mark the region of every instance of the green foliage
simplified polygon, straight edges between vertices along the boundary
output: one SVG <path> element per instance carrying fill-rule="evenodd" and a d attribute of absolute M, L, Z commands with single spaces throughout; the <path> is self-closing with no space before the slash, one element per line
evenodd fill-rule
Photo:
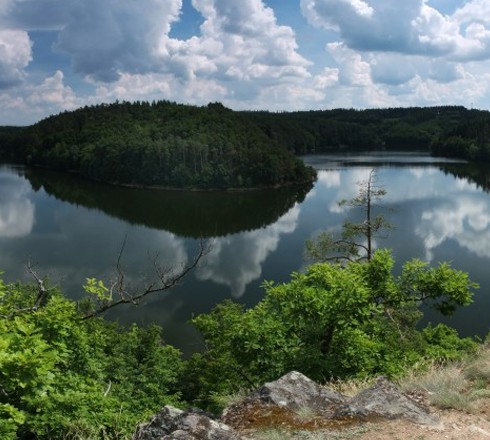
<path fill-rule="evenodd" d="M 63 297 L 59 292 L 52 290 L 48 302 L 41 308 L 31 309 L 37 290 L 31 286 L 0 284 L 0 438 L 10 438 L 35 436 L 41 439 L 97 438 L 104 439 L 121 438 L 130 434 L 136 424 L 167 403 L 178 404 L 181 396 L 176 385 L 184 364 L 177 350 L 162 343 L 160 328 L 155 327 L 145 329 L 134 326 L 127 329 L 101 319 L 83 320 L 74 302 Z M 105 296 L 106 290 L 94 280 L 87 285 Z"/>
<path fill-rule="evenodd" d="M 490 116 L 488 112 L 480 112 L 472 110 L 469 116 L 454 127 L 445 131 L 431 141 L 431 151 L 434 155 L 467 159 L 474 161 L 479 161 L 488 162 L 490 159 Z"/>
<path fill-rule="evenodd" d="M 108 288 L 106 288 L 102 280 L 97 280 L 94 278 L 87 278 L 87 284 L 83 286 L 85 292 L 95 296 L 99 300 L 111 300 L 112 296 Z"/>
<path fill-rule="evenodd" d="M 456 106 L 369 109 L 365 110 L 347 109 L 289 112 L 233 112 L 219 103 L 211 103 L 203 108 L 181 105 L 165 101 L 147 102 L 104 104 L 85 108 L 48 118 L 29 128 L 0 127 L 0 158 L 79 172 L 89 177 L 110 182 L 193 187 L 250 187 L 282 183 L 311 177 L 300 164 L 277 152 L 277 147 L 299 154 L 327 151 L 403 150 L 431 152 L 436 155 L 488 161 L 490 157 L 490 126 L 488 112 Z"/>
<path fill-rule="evenodd" d="M 88 107 L 50 117 L 22 130 L 5 134 L 5 155 L 14 156 L 20 161 L 28 164 L 69 171 L 75 171 L 88 178 L 117 184 L 187 188 L 243 188 L 272 187 L 295 183 L 311 182 L 315 174 L 313 170 L 269 138 L 249 119 L 216 103 L 206 107 L 194 107 L 162 101 L 151 103 L 118 103 Z"/>
<path fill-rule="evenodd" d="M 422 337 L 427 343 L 427 354 L 431 359 L 435 359 L 437 362 L 442 363 L 449 361 L 457 361 L 462 359 L 468 353 L 476 352 L 478 348 L 478 344 L 471 338 L 460 338 L 456 330 L 443 324 L 439 324 L 436 326 L 429 325 L 422 330 Z"/>
<path fill-rule="evenodd" d="M 249 112 L 248 117 L 252 120 L 272 139 L 289 150 L 299 154 L 327 151 L 346 151 L 387 150 L 430 151 L 431 143 L 455 129 L 459 126 L 486 116 L 488 112 L 467 109 L 459 106 L 439 106 L 431 107 L 393 108 L 360 110 L 352 109 L 336 109 L 330 110 L 271 113 L 267 112 Z"/>
<path fill-rule="evenodd" d="M 425 358 L 454 359 L 458 350 L 473 351 L 476 345 L 472 341 L 459 339 L 454 331 L 443 326 L 431 327 L 420 333 L 415 326 L 421 315 L 417 308 L 420 302 L 433 301 L 433 305 L 445 312 L 457 305 L 465 305 L 471 301 L 471 289 L 476 287 L 467 277 L 445 265 L 430 269 L 416 259 L 407 263 L 399 277 L 392 275 L 394 262 L 390 252 L 385 249 L 374 252 L 371 262 L 351 262 L 343 266 L 323 263 L 311 266 L 303 274 L 293 274 L 290 282 L 282 284 L 264 283 L 265 299 L 249 310 L 230 302 L 223 303 L 210 313 L 196 317 L 193 322 L 204 335 L 207 350 L 193 358 L 188 367 L 194 393 L 198 394 L 201 404 L 208 404 L 211 391 L 226 394 L 251 385 L 273 379 L 293 369 L 300 371 L 314 379 L 323 380 L 333 377 L 363 377 L 376 374 L 399 375 L 408 367 Z M 218 381 L 220 389 L 213 388 Z"/>

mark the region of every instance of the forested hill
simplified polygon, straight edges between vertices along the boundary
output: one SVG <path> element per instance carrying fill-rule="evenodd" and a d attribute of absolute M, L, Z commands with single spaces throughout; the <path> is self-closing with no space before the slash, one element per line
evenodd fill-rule
<path fill-rule="evenodd" d="M 323 151 L 356 150 L 426 150 L 444 156 L 454 156 L 470 158 L 461 146 L 457 152 L 450 146 L 446 147 L 447 141 L 454 137 L 459 137 L 467 147 L 472 144 L 481 153 L 490 141 L 490 113 L 486 111 L 467 109 L 461 106 L 440 106 L 434 107 L 394 108 L 361 110 L 345 109 L 277 113 L 263 112 L 248 112 L 249 117 L 271 138 L 284 147 L 299 154 Z M 473 157 L 477 156 L 473 150 Z"/>
<path fill-rule="evenodd" d="M 103 104 L 53 116 L 27 128 L 0 127 L 0 159 L 77 172 L 86 177 L 107 182 L 134 185 L 186 188 L 246 188 L 278 186 L 295 182 L 311 181 L 314 173 L 290 153 L 300 154 L 324 151 L 389 150 L 429 151 L 436 155 L 483 161 L 490 161 L 490 112 L 454 106 L 373 109 L 369 110 L 342 109 L 294 112 L 235 112 L 218 103 L 200 107 L 162 101 L 150 103 L 146 102 Z"/>
<path fill-rule="evenodd" d="M 4 128 L 0 135 L 0 155 L 3 159 L 21 162 L 33 165 L 77 172 L 86 177 L 107 182 L 121 184 L 183 188 L 244 188 L 269 187 L 313 180 L 314 172 L 289 152 L 270 139 L 254 122 L 244 115 L 230 110 L 217 103 L 202 107 L 188 106 L 163 101 L 150 104 L 145 102 L 108 104 L 84 108 L 50 117 L 20 131 Z"/>

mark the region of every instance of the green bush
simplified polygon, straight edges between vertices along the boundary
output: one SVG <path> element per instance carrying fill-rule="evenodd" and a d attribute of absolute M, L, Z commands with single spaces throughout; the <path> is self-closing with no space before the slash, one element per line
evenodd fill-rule
<path fill-rule="evenodd" d="M 231 302 L 222 303 L 210 313 L 196 317 L 193 322 L 204 336 L 207 350 L 193 358 L 187 367 L 193 395 L 204 405 L 213 403 L 209 397 L 212 392 L 227 394 L 241 388 L 260 384 L 295 369 L 319 381 L 332 378 L 363 377 L 378 374 L 399 376 L 410 366 L 427 357 L 454 359 L 460 351 L 474 350 L 475 342 L 465 339 L 461 341 L 455 332 L 444 326 L 430 327 L 422 332 L 417 331 L 416 324 L 421 315 L 417 306 L 423 302 L 446 314 L 471 302 L 473 284 L 465 273 L 452 269 L 446 263 L 433 268 L 418 260 L 412 260 L 405 264 L 401 275 L 396 278 L 392 273 L 394 262 L 390 252 L 383 250 L 375 252 L 370 262 L 354 262 L 343 266 L 324 263 L 310 266 L 305 273 L 293 274 L 291 281 L 283 284 L 264 283 L 265 299 L 249 310 Z"/>
<path fill-rule="evenodd" d="M 155 327 L 144 329 L 134 326 L 127 329 L 100 319 L 83 320 L 74 302 L 63 297 L 59 292 L 50 290 L 50 296 L 43 307 L 33 308 L 36 289 L 31 286 L 2 284 L 0 291 L 0 439 L 34 436 L 41 439 L 72 438 L 121 438 L 130 434 L 136 425 L 165 404 L 178 404 L 180 400 L 177 384 L 183 364 L 178 350 L 162 343 L 160 328 Z"/>

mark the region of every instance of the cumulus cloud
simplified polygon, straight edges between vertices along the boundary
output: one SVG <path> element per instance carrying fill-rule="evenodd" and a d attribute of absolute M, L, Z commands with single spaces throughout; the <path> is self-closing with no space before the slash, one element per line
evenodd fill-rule
<path fill-rule="evenodd" d="M 355 1 L 341 0 L 301 0 L 301 8 L 306 18 L 314 25 L 337 31 L 348 46 L 354 49 L 365 50 L 415 52 L 420 50 L 414 21 L 418 19 L 423 5 L 423 0 L 409 0 L 401 2 L 396 2 L 383 0 Z"/>
<path fill-rule="evenodd" d="M 194 6 L 202 15 L 204 20 L 200 29 L 200 34 L 184 40 L 173 38 L 167 33 L 162 34 L 157 52 L 160 64 L 151 72 L 137 74 L 129 71 L 120 74 L 118 80 L 109 84 L 96 83 L 98 97 L 125 99 L 153 99 L 157 96 L 193 103 L 202 103 L 219 100 L 235 108 L 263 108 L 264 102 L 271 103 L 278 108 L 288 108 L 291 102 L 297 102 L 302 99 L 319 101 L 325 96 L 314 87 L 305 88 L 303 81 L 310 77 L 307 68 L 311 63 L 299 54 L 294 32 L 291 27 L 278 25 L 273 11 L 260 0 L 248 0 L 240 2 L 230 2 L 222 0 L 193 1 Z M 322 81 L 323 87 L 331 80 L 326 77 Z"/>
<path fill-rule="evenodd" d="M 50 104 L 60 108 L 63 108 L 68 110 L 76 108 L 77 104 L 76 96 L 72 89 L 63 84 L 64 74 L 59 70 L 51 77 L 46 78 L 40 86 L 33 89 L 31 94 L 27 98 L 27 102 L 30 104 Z"/>
<path fill-rule="evenodd" d="M 250 80 L 267 77 L 274 78 L 285 76 L 305 76 L 308 63 L 298 52 L 294 32 L 290 27 L 278 25 L 273 10 L 265 6 L 262 0 L 246 0 L 239 2 L 220 0 L 193 1 L 193 5 L 204 17 L 200 35 L 184 40 L 169 38 L 172 23 L 178 21 L 182 6 L 182 0 L 142 0 L 138 2 L 131 0 L 110 0 L 102 2 L 95 0 L 23 0 L 6 0 L 10 5 L 3 13 L 17 26 L 25 30 L 51 29 L 60 31 L 55 48 L 66 53 L 71 57 L 74 70 L 97 81 L 110 82 L 117 80 L 124 73 L 137 74 L 171 72 L 186 79 L 199 75 L 204 76 L 216 73 L 229 79 Z"/>
<path fill-rule="evenodd" d="M 55 30 L 59 32 L 55 49 L 66 53 L 71 57 L 73 68 L 77 73 L 102 81 L 115 81 L 122 72 L 138 73 L 152 71 L 160 61 L 157 53 L 161 37 L 170 31 L 171 23 L 178 20 L 183 0 L 141 0 L 137 2 L 130 0 L 108 0 L 102 2 L 95 0 L 3 0 L 9 2 L 9 7 L 4 7 L 4 20 L 8 20 L 12 25 L 24 30 Z"/>
<path fill-rule="evenodd" d="M 186 80 L 192 79 L 197 77 L 219 81 L 229 90 L 230 97 L 245 99 L 249 99 L 259 95 L 263 87 L 271 86 L 280 81 L 288 81 L 288 79 L 308 77 L 307 67 L 310 63 L 298 53 L 294 31 L 290 27 L 278 25 L 273 10 L 265 6 L 262 0 L 246 0 L 239 2 L 230 2 L 226 0 L 193 1 L 193 5 L 203 16 L 204 22 L 201 26 L 201 35 L 182 41 L 165 36 L 162 41 L 161 51 L 164 56 L 168 70 Z"/>
<path fill-rule="evenodd" d="M 460 1 L 462 7 L 442 10 L 444 3 L 426 0 L 297 0 L 308 23 L 298 31 L 279 22 L 274 10 L 261 0 L 192 0 L 193 13 L 201 15 L 200 26 L 191 37 L 181 38 L 171 29 L 180 19 L 185 25 L 187 7 L 183 7 L 183 0 L 106 0 L 0 0 L 0 96 L 2 123 L 7 123 L 14 117 L 4 109 L 22 109 L 30 115 L 24 120 L 35 121 L 46 98 L 43 115 L 81 105 L 117 99 L 134 100 L 167 99 L 196 104 L 219 100 L 233 109 L 296 110 L 318 108 L 458 104 L 488 107 L 490 51 L 490 3 L 485 0 Z M 56 66 L 50 71 L 43 70 L 45 82 L 35 68 L 29 32 L 44 30 L 57 33 L 52 49 L 68 56 L 71 61 L 72 71 Z M 325 52 L 308 53 L 309 46 L 322 38 Z M 75 96 L 79 82 L 74 75 L 86 80 L 83 98 Z M 33 90 L 50 86 L 57 90 L 57 94 Z M 307 37 L 295 34 L 305 31 L 312 34 Z M 28 102 L 35 107 L 29 111 Z M 298 42 L 307 44 L 299 48 Z"/>
<path fill-rule="evenodd" d="M 24 69 L 32 59 L 31 43 L 28 35 L 25 31 L 12 29 L 0 29 L 0 91 L 18 84 L 24 80 L 25 76 Z"/>
<path fill-rule="evenodd" d="M 486 23 L 482 23 L 481 17 L 488 13 L 489 6 L 481 0 L 471 1 L 452 15 L 445 15 L 428 4 L 426 0 L 409 0 L 402 2 L 396 2 L 384 0 L 355 1 L 351 0 L 301 0 L 301 6 L 304 16 L 315 26 L 336 30 L 347 46 L 353 49 L 364 51 L 378 51 L 431 56 L 478 57 L 480 51 L 489 49 Z"/>
<path fill-rule="evenodd" d="M 57 113 L 62 110 L 73 110 L 86 102 L 76 96 L 72 88 L 64 84 L 64 74 L 60 71 L 56 71 L 53 75 L 46 78 L 39 84 L 27 84 L 21 89 L 16 88 L 0 93 L 0 119 L 5 124 L 17 125 L 20 124 L 30 124 L 50 114 Z"/>
<path fill-rule="evenodd" d="M 101 81 L 113 81 L 119 78 L 121 72 L 142 73 L 155 70 L 159 62 L 157 50 L 159 46 L 160 38 L 169 32 L 171 23 L 177 20 L 182 4 L 181 0 L 171 0 L 163 2 L 158 0 L 141 0 L 137 2 L 130 0 L 124 0 L 118 1 L 112 0 L 101 2 L 97 0 L 85 0 L 81 2 L 73 2 L 68 19 L 61 30 L 58 39 L 57 48 L 69 54 L 72 58 L 75 71 Z"/>

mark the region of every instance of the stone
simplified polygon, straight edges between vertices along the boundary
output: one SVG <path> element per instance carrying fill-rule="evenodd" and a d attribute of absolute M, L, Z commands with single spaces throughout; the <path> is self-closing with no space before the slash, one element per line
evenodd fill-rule
<path fill-rule="evenodd" d="M 305 409 L 306 408 L 316 413 L 320 413 L 331 409 L 332 405 L 341 405 L 346 403 L 346 397 L 334 391 L 320 385 L 316 383 L 301 373 L 293 371 L 272 382 L 266 383 L 257 391 L 256 395 L 260 400 L 293 410 Z"/>
<path fill-rule="evenodd" d="M 133 440 L 240 440 L 241 437 L 236 433 L 232 431 L 230 427 L 211 418 L 202 411 L 188 410 L 190 411 L 183 411 L 170 406 L 166 406 L 158 413 L 157 413 L 149 423 L 139 425 L 133 437 Z"/>
<path fill-rule="evenodd" d="M 441 423 L 438 418 L 430 414 L 425 408 L 415 401 L 402 393 L 396 386 L 384 377 L 380 377 L 372 387 L 362 391 L 350 400 L 348 404 L 350 415 L 354 416 L 357 414 L 367 417 L 372 416 L 386 418 L 390 419 L 403 418 L 419 424 L 435 427 L 440 427 Z"/>

